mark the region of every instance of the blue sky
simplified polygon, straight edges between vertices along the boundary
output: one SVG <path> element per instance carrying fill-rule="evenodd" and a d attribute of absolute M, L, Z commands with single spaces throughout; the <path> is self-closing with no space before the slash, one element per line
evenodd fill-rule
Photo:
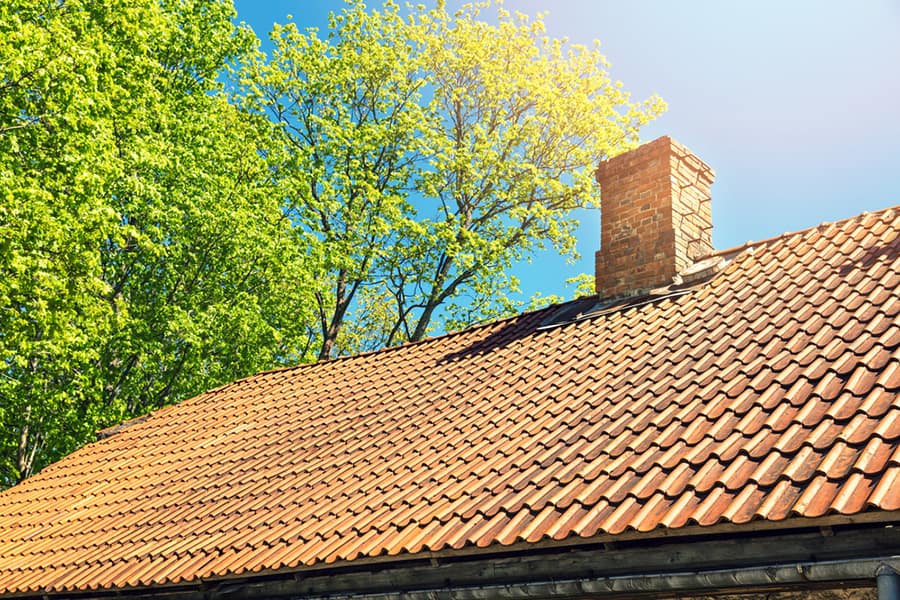
<path fill-rule="evenodd" d="M 668 113 L 642 131 L 644 141 L 669 134 L 713 167 L 718 175 L 713 188 L 714 246 L 721 249 L 873 210 L 900 204 L 900 3 L 895 0 L 779 0 L 727 1 L 716 0 L 506 0 L 505 8 L 532 14 L 543 11 L 549 35 L 585 44 L 597 39 L 611 64 L 611 77 L 622 81 L 636 101 L 658 92 L 669 105 Z M 579 212 L 579 263 L 569 266 L 551 251 L 516 269 L 526 299 L 535 292 L 565 294 L 564 279 L 581 272 L 593 273 L 593 253 L 599 246 L 599 210 Z M 235 0 L 239 20 L 247 22 L 264 41 L 274 22 L 285 22 L 289 13 L 300 26 L 325 27 L 328 12 L 345 6 L 338 0 Z M 461 3 L 448 0 L 451 8 Z"/>

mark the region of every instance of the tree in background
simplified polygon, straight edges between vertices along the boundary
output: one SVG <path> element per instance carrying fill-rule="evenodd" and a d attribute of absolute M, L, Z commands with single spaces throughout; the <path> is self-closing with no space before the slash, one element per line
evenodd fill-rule
<path fill-rule="evenodd" d="M 418 166 L 425 156 L 421 152 L 426 114 L 420 93 L 424 84 L 421 42 L 401 17 L 396 6 L 388 6 L 384 12 L 368 12 L 361 3 L 339 15 L 332 15 L 328 37 L 320 40 L 316 31 L 300 32 L 294 23 L 275 27 L 271 35 L 276 47 L 270 60 L 260 53 L 245 63 L 240 83 L 247 91 L 244 106 L 269 118 L 275 127 L 269 145 L 262 149 L 269 161 L 274 186 L 278 189 L 294 227 L 312 239 L 320 286 L 315 296 L 320 339 L 319 359 L 330 358 L 349 309 L 362 288 L 372 285 L 393 253 L 404 251 L 396 245 L 399 229 L 416 213 L 409 200 Z"/>
<path fill-rule="evenodd" d="M 607 72 L 607 64 L 597 48 L 569 47 L 562 40 L 546 39 L 542 20 L 498 10 L 495 26 L 478 18 L 489 3 L 474 4 L 451 16 L 441 2 L 435 9 L 414 8 L 407 16 L 392 2 L 373 12 L 357 1 L 332 19 L 324 40 L 314 29 L 303 33 L 292 23 L 271 32 L 275 48 L 270 61 L 260 54 L 245 64 L 241 80 L 248 92 L 244 105 L 274 122 L 273 136 L 264 149 L 277 186 L 292 210 L 292 225 L 313 239 L 320 271 L 317 307 L 322 341 L 319 359 L 331 357 L 336 345 L 346 353 L 366 348 L 373 338 L 385 345 L 423 338 L 431 328 L 450 330 L 510 312 L 517 283 L 509 273 L 510 266 L 550 244 L 563 254 L 574 255 L 574 208 L 597 205 L 600 194 L 591 174 L 598 161 L 635 146 L 639 127 L 665 109 L 658 97 L 636 105 Z M 341 339 L 350 307 L 356 306 L 355 322 Z"/>
<path fill-rule="evenodd" d="M 635 105 L 610 78 L 599 52 L 544 38 L 542 21 L 498 11 L 496 26 L 478 19 L 484 3 L 450 16 L 443 7 L 402 10 L 391 2 L 372 12 L 356 1 L 333 17 L 326 37 L 288 25 L 275 28 L 272 60 L 252 51 L 253 33 L 232 24 L 234 12 L 229 0 L 11 0 L 0 4 L 0 357 L 0 488 L 15 483 L 92 438 L 96 430 L 259 370 L 420 339 L 433 329 L 451 330 L 510 312 L 517 285 L 508 268 L 547 244 L 574 253 L 572 209 L 598 202 L 591 172 L 597 161 L 634 146 L 638 128 L 664 108 L 657 98 Z M 228 99 L 219 81 L 235 61 L 241 65 L 238 87 Z"/>
<path fill-rule="evenodd" d="M 0 487 L 13 484 L 90 439 L 95 430 L 257 370 L 304 357 L 309 341 L 304 314 L 305 255 L 273 192 L 263 185 L 268 171 L 251 140 L 258 124 L 225 101 L 216 79 L 226 63 L 250 47 L 250 33 L 233 27 L 231 3 L 208 0 L 119 0 L 106 2 L 14 0 L 0 4 L 0 356 Z"/>

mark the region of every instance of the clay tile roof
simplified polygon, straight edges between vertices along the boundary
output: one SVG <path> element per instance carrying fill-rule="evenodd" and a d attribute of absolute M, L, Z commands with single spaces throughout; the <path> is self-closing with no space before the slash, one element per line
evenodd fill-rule
<path fill-rule="evenodd" d="M 900 509 L 900 211 L 894 208 L 720 253 L 731 260 L 722 273 L 685 293 L 554 323 L 554 314 L 572 314 L 575 304 L 555 307 L 401 347 L 248 377 L 118 428 L 0 496 L 0 591 L 17 592 L 118 589 L 389 556 L 475 547 L 527 548 L 530 543 L 627 535 L 653 536 L 679 529 L 758 523 L 785 527 L 801 518 L 858 518 Z"/>

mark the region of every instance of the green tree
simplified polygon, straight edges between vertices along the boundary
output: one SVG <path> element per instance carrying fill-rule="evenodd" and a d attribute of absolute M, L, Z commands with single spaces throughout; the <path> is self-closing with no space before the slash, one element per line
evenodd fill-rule
<path fill-rule="evenodd" d="M 451 16 L 441 2 L 435 9 L 411 8 L 405 11 L 390 1 L 374 12 L 354 1 L 341 14 L 333 15 L 324 40 L 314 29 L 301 33 L 293 23 L 275 28 L 271 35 L 275 48 L 270 60 L 259 54 L 244 66 L 242 81 L 248 91 L 244 104 L 274 122 L 273 138 L 265 148 L 274 176 L 291 209 L 293 225 L 315 240 L 323 285 L 317 294 L 323 359 L 331 356 L 357 294 L 366 289 L 363 310 L 377 297 L 382 303 L 374 317 L 384 344 L 423 338 L 431 328 L 452 329 L 511 311 L 517 283 L 508 268 L 548 245 L 567 255 L 574 255 L 574 208 L 598 205 L 599 191 L 591 174 L 598 161 L 635 146 L 640 127 L 665 109 L 656 96 L 636 105 L 607 72 L 607 63 L 596 47 L 569 46 L 565 41 L 546 38 L 542 19 L 496 10 L 496 25 L 480 19 L 489 3 L 470 5 Z M 342 350 L 365 347 L 348 342 L 359 337 L 356 331 L 340 345 Z M 382 306 L 386 301 L 392 308 L 388 319 Z"/>
<path fill-rule="evenodd" d="M 304 242 L 291 227 L 271 189 L 265 186 L 268 170 L 252 139 L 261 124 L 225 101 L 218 78 L 226 64 L 251 46 L 251 33 L 233 26 L 231 3 L 212 0 L 113 0 L 108 2 L 13 0 L 0 4 L 0 352 L 0 487 L 14 483 L 90 439 L 96 429 L 142 413 L 226 381 L 278 363 L 302 359 L 309 347 Z"/>
<path fill-rule="evenodd" d="M 321 341 L 319 359 L 330 357 L 349 310 L 361 286 L 373 282 L 383 262 L 396 251 L 397 225 L 415 211 L 409 201 L 416 165 L 423 159 L 419 151 L 425 114 L 420 91 L 425 79 L 419 75 L 423 50 L 394 5 L 369 14 L 361 4 L 332 17 L 327 39 L 320 39 L 316 31 L 300 32 L 294 23 L 275 27 L 271 35 L 276 47 L 270 60 L 259 54 L 245 64 L 241 82 L 248 91 L 244 104 L 250 109 L 266 115 L 275 125 L 270 145 L 264 149 L 272 167 L 273 181 L 284 199 L 294 227 L 314 238 L 321 285 L 315 296 Z"/>

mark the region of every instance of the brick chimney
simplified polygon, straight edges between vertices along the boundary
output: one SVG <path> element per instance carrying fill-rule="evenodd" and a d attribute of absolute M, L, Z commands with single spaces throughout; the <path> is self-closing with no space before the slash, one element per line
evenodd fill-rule
<path fill-rule="evenodd" d="M 710 188 L 715 176 L 712 169 L 683 146 L 665 136 L 599 164 L 595 176 L 601 187 L 601 249 L 595 254 L 596 290 L 601 297 L 616 297 L 642 294 L 654 288 L 672 284 L 673 277 L 713 250 L 711 240 Z"/>

